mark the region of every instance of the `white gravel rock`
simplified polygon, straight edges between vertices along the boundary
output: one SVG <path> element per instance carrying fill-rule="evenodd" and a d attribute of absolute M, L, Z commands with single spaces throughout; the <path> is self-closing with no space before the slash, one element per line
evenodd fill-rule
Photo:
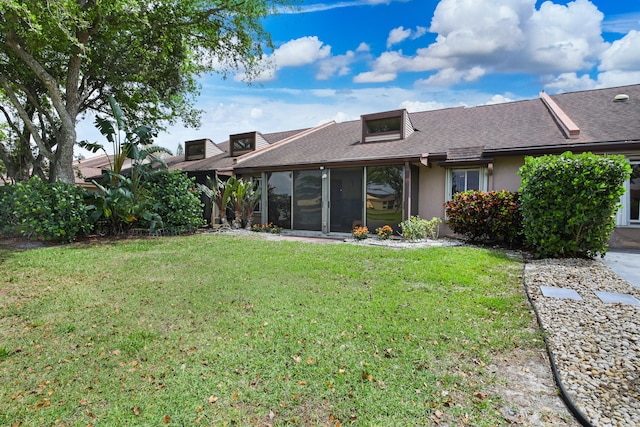
<path fill-rule="evenodd" d="M 572 401 L 594 426 L 640 426 L 640 306 L 617 303 L 603 303 L 593 291 L 628 294 L 640 299 L 640 291 L 614 273 L 600 260 L 565 259 L 534 260 L 525 265 L 525 280 L 529 294 L 538 312 L 562 382 Z M 573 289 L 582 297 L 581 301 L 543 296 L 539 286 L 549 286 Z"/>

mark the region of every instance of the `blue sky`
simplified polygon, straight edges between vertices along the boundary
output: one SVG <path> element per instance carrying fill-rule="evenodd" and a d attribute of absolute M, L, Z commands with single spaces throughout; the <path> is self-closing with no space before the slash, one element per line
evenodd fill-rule
<path fill-rule="evenodd" d="M 403 108 L 411 112 L 459 106 L 471 106 L 536 98 L 541 90 L 556 93 L 640 83 L 640 4 L 633 0 L 577 0 L 573 1 L 497 0 L 352 0 L 334 1 L 306 0 L 295 10 L 286 10 L 265 20 L 265 28 L 271 33 L 275 48 L 264 56 L 265 70 L 252 85 L 245 84 L 241 70 L 224 80 L 217 75 L 201 76 L 202 91 L 196 106 L 204 111 L 201 128 L 196 129 L 174 126 L 159 135 L 155 142 L 173 151 L 186 140 L 204 138 L 223 143 L 232 134 L 253 131 L 265 133 L 310 127 L 333 120 L 339 122 L 358 119 L 360 115 Z M 100 140 L 89 120 L 79 126 L 79 139 Z"/>

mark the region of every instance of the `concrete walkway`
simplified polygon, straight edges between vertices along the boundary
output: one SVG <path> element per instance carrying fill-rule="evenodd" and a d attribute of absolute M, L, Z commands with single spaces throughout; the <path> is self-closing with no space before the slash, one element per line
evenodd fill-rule
<path fill-rule="evenodd" d="M 619 276 L 627 281 L 640 290 L 640 251 L 634 250 L 610 250 L 605 256 L 604 263 Z"/>

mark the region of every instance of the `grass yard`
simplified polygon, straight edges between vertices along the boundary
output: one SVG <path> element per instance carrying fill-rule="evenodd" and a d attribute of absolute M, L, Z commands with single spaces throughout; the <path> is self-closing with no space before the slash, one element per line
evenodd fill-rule
<path fill-rule="evenodd" d="M 533 320 L 521 284 L 522 263 L 496 251 L 465 247 L 396 250 L 380 247 L 264 240 L 255 235 L 201 235 L 184 237 L 148 239 L 54 247 L 22 251 L 0 250 L 0 426 L 103 426 L 282 425 L 321 426 L 508 425 L 498 411 L 501 401 L 487 390 L 497 380 L 485 367 L 492 359 L 517 347 L 540 346 L 538 337 L 526 331 Z"/>

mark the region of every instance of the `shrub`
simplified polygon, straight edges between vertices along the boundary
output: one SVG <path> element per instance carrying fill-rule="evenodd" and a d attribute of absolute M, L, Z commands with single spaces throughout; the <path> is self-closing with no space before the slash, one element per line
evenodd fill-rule
<path fill-rule="evenodd" d="M 88 216 L 88 210 L 84 202 L 82 189 L 73 185 L 60 182 L 49 184 L 36 177 L 32 177 L 27 183 L 20 183 L 5 187 L 2 191 L 0 196 L 3 207 L 0 211 L 0 219 L 3 225 L 1 232 L 12 235 L 20 235 L 47 241 L 70 242 L 77 236 L 91 231 Z"/>
<path fill-rule="evenodd" d="M 203 217 L 203 205 L 199 197 L 200 192 L 195 183 L 195 178 L 190 178 L 185 174 L 178 171 L 168 171 L 154 176 L 153 181 L 149 186 L 149 192 L 146 197 L 151 203 L 153 211 L 162 219 L 163 227 L 173 232 L 184 232 L 193 231 L 206 223 Z"/>
<path fill-rule="evenodd" d="M 405 239 L 410 241 L 419 240 L 427 238 L 434 239 L 438 239 L 439 229 L 439 225 L 442 220 L 439 218 L 435 217 L 430 220 L 423 219 L 417 216 L 412 216 L 407 220 L 403 221 L 399 225 L 402 230 L 401 236 Z"/>
<path fill-rule="evenodd" d="M 518 193 L 509 192 L 504 190 L 499 191 L 485 192 L 471 190 L 454 194 L 453 199 L 445 203 L 447 222 L 452 231 L 462 235 L 474 242 L 484 241 L 491 242 L 503 242 L 511 246 L 520 246 L 523 240 L 522 223 L 522 216 L 520 210 L 520 202 Z"/>
<path fill-rule="evenodd" d="M 589 153 L 577 155 L 568 152 L 558 156 L 527 157 L 519 172 L 522 178 L 521 196 L 524 231 L 527 244 L 531 246 L 537 257 L 592 257 L 606 254 L 609 236 L 615 224 L 615 213 L 619 206 L 619 200 L 624 191 L 623 182 L 630 177 L 631 168 L 623 156 L 599 156 Z"/>

